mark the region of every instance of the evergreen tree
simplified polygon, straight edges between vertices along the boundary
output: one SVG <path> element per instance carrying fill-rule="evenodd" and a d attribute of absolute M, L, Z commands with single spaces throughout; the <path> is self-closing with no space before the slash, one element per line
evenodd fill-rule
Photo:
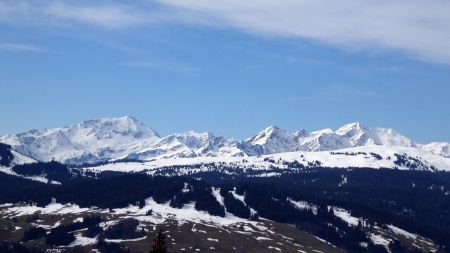
<path fill-rule="evenodd" d="M 167 247 L 165 241 L 165 235 L 162 231 L 162 229 L 160 229 L 156 236 L 154 240 L 154 244 L 152 250 L 151 249 L 150 253 L 166 253 L 167 251 Z"/>

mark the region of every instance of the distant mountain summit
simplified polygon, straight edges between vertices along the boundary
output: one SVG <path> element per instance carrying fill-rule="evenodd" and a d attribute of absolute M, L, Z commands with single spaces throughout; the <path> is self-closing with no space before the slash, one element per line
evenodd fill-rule
<path fill-rule="evenodd" d="M 127 116 L 119 118 L 109 118 L 90 120 L 74 125 L 60 128 L 37 130 L 32 130 L 27 132 L 14 135 L 9 135 L 0 137 L 0 142 L 10 144 L 14 149 L 23 154 L 42 161 L 48 161 L 55 160 L 68 163 L 78 164 L 88 162 L 99 162 L 127 155 L 129 153 L 151 144 L 159 140 L 159 135 L 152 129 L 136 119 L 132 117 Z"/>
<path fill-rule="evenodd" d="M 378 145 L 390 147 L 398 146 L 403 147 L 413 147 L 417 146 L 414 142 L 392 129 L 380 128 L 368 128 L 357 122 L 345 125 L 335 131 L 331 129 L 326 129 L 315 131 L 310 133 L 303 129 L 295 132 L 288 132 L 275 126 L 268 127 L 253 137 L 247 140 L 247 144 L 259 155 L 285 152 L 302 151 L 327 151 L 353 147 L 374 145 Z"/>
<path fill-rule="evenodd" d="M 358 146 L 375 145 L 390 146 L 415 147 L 416 145 L 413 141 L 402 135 L 396 131 L 392 129 L 388 128 L 370 128 L 366 127 L 357 121 L 356 123 L 347 124 L 338 129 L 335 133 L 339 136 L 346 138 L 350 141 L 350 145 L 354 147 Z"/>
<path fill-rule="evenodd" d="M 329 151 L 362 146 L 411 147 L 425 150 L 446 157 L 450 157 L 449 143 L 434 143 L 420 146 L 391 128 L 369 128 L 358 122 L 345 125 L 336 130 L 326 129 L 310 132 L 303 129 L 293 132 L 286 131 L 276 126 L 270 126 L 253 136 L 245 140 L 239 140 L 217 136 L 211 133 L 199 133 L 192 131 L 162 137 L 154 130 L 133 117 L 125 116 L 126 117 L 90 120 L 77 124 L 60 128 L 36 130 L 32 130 L 24 133 L 1 136 L 0 142 L 11 145 L 13 149 L 25 155 L 41 161 L 47 161 L 56 160 L 64 163 L 73 164 L 93 163 L 125 159 L 149 160 L 164 158 L 203 157 L 241 157 L 300 151 L 312 152 L 319 151 Z"/>
<path fill-rule="evenodd" d="M 248 138 L 245 144 L 247 153 L 251 155 L 258 155 L 276 153 L 295 151 L 297 150 L 298 143 L 298 139 L 299 135 L 296 133 L 291 133 L 276 126 L 270 126 L 249 139 Z"/>
<path fill-rule="evenodd" d="M 450 143 L 446 142 L 435 142 L 428 144 L 419 146 L 422 148 L 422 149 L 430 152 L 436 154 L 449 158 L 450 158 Z"/>

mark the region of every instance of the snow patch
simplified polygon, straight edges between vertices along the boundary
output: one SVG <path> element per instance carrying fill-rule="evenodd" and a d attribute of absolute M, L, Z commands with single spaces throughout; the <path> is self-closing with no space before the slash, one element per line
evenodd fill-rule
<path fill-rule="evenodd" d="M 402 235 L 408 238 L 415 239 L 413 240 L 417 239 L 418 236 L 412 233 L 406 231 L 393 225 L 388 225 L 388 228 L 392 231 L 397 234 Z"/>
<path fill-rule="evenodd" d="M 347 210 L 335 207 L 330 207 L 333 209 L 334 215 L 344 221 L 348 224 L 352 226 L 357 226 L 359 222 L 359 218 L 357 218 L 351 215 Z"/>

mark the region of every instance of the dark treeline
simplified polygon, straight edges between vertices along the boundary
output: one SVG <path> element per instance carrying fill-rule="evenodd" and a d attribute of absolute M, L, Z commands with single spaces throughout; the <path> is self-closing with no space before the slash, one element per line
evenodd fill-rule
<path fill-rule="evenodd" d="M 26 164 L 16 165 L 11 169 L 18 174 L 25 176 L 43 176 L 48 179 L 59 182 L 66 182 L 70 180 L 74 175 L 70 171 L 67 166 L 55 161 L 49 162 L 41 162 Z"/>
<path fill-rule="evenodd" d="M 44 206 L 50 203 L 53 197 L 60 203 L 74 203 L 84 207 L 88 207 L 95 206 L 101 208 L 112 208 L 125 207 L 131 204 L 137 204 L 141 206 L 145 204 L 145 199 L 151 197 L 158 203 L 165 203 L 169 201 L 172 207 L 180 207 L 190 202 L 195 202 L 195 209 L 206 211 L 213 215 L 224 216 L 225 214 L 224 208 L 220 205 L 212 194 L 211 186 L 208 182 L 185 177 L 166 177 L 158 176 L 154 177 L 143 174 L 130 174 L 115 176 L 110 176 L 99 179 L 94 179 L 86 180 L 85 178 L 75 179 L 62 185 L 44 184 L 0 173 L 0 190 L 2 190 L 2 194 L 0 194 L 0 203 L 15 203 L 19 202 L 34 203 L 40 206 Z"/>
<path fill-rule="evenodd" d="M 0 194 L 0 203 L 15 202 L 22 200 L 16 196 L 15 192 L 19 192 L 23 193 L 25 192 L 29 192 L 35 189 L 41 189 L 46 186 L 39 182 L 26 179 L 15 176 L 9 175 L 4 173 L 0 173 L 0 192 L 3 194 Z"/>
<path fill-rule="evenodd" d="M 3 143 L 0 143 L 0 166 L 8 167 L 13 159 L 14 159 L 14 157 L 11 151 L 11 146 Z"/>

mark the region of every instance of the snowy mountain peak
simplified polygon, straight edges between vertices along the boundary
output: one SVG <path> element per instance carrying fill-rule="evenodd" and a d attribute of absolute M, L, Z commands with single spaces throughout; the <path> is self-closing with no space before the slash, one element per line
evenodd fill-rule
<path fill-rule="evenodd" d="M 201 133 L 197 132 L 191 130 L 191 131 L 186 132 L 177 134 L 174 134 L 168 137 L 174 136 L 173 137 L 190 148 L 197 148 L 205 145 L 210 141 L 216 138 L 212 133 L 206 132 Z"/>
<path fill-rule="evenodd" d="M 434 142 L 429 144 L 423 145 L 421 145 L 421 148 L 432 153 L 440 155 L 445 157 L 450 158 L 450 143 L 446 142 Z"/>
<path fill-rule="evenodd" d="M 269 135 L 275 134 L 281 131 L 285 131 L 283 130 L 279 127 L 275 125 L 272 125 L 267 127 L 258 133 L 260 134 L 258 135 L 266 135 L 271 136 Z"/>
<path fill-rule="evenodd" d="M 81 123 L 74 126 L 69 126 L 68 128 L 78 127 L 84 129 L 91 129 L 90 133 L 94 134 L 98 134 L 98 137 L 107 137 L 112 135 L 112 134 L 131 135 L 136 138 L 147 137 L 159 137 L 158 133 L 151 128 L 146 126 L 142 122 L 131 116 L 123 116 L 125 117 L 113 118 L 104 118 L 92 120 L 85 121 Z"/>
<path fill-rule="evenodd" d="M 186 132 L 175 134 L 174 135 L 174 136 L 186 138 L 192 137 L 193 138 L 213 138 L 216 136 L 212 133 L 208 132 L 198 132 L 191 130 Z"/>
<path fill-rule="evenodd" d="M 363 131 L 367 129 L 362 123 L 358 122 L 353 122 L 355 123 L 350 123 L 343 126 L 336 130 L 336 134 L 343 136 L 346 136 L 353 135 L 359 132 Z"/>
<path fill-rule="evenodd" d="M 348 138 L 352 146 L 380 145 L 392 147 L 393 146 L 411 147 L 415 147 L 416 145 L 413 141 L 394 130 L 389 128 L 372 128 L 366 127 L 362 124 L 358 122 L 355 123 L 347 124 L 336 130 L 336 134 L 343 137 Z"/>
<path fill-rule="evenodd" d="M 261 131 L 247 141 L 253 145 L 262 145 L 266 144 L 272 140 L 276 139 L 277 138 L 284 138 L 288 133 L 287 131 L 283 130 L 277 126 L 269 126 Z"/>
<path fill-rule="evenodd" d="M 295 133 L 291 133 L 276 126 L 269 126 L 255 135 L 251 138 L 246 140 L 246 142 L 244 145 L 246 148 L 246 153 L 253 155 L 257 154 L 257 155 L 273 153 L 277 153 L 291 151 L 297 146 L 297 142 L 296 138 Z"/>
<path fill-rule="evenodd" d="M 127 116 L 119 118 L 106 118 L 90 120 L 74 125 L 53 129 L 35 130 L 15 135 L 9 135 L 0 137 L 0 141 L 12 145 L 14 149 L 23 154 L 34 158 L 38 160 L 45 161 L 55 160 L 63 162 L 72 163 L 99 162 L 122 156 L 129 152 L 140 148 L 154 142 L 160 138 L 154 130 L 132 117 Z"/>
<path fill-rule="evenodd" d="M 197 156 L 245 156 L 245 154 L 238 146 L 238 141 L 230 138 L 219 137 L 209 132 L 198 133 L 193 131 L 189 131 L 184 133 L 172 135 L 176 137 L 177 140 L 185 145 Z"/>
<path fill-rule="evenodd" d="M 281 130 L 281 129 L 280 127 L 275 125 L 272 125 L 267 127 L 262 131 L 269 132 L 273 132 Z"/>
<path fill-rule="evenodd" d="M 300 138 L 301 137 L 302 137 L 306 136 L 310 134 L 307 130 L 303 129 L 301 129 L 299 130 L 294 132 L 293 135 Z"/>
<path fill-rule="evenodd" d="M 325 128 L 327 129 L 323 129 L 311 132 L 311 135 L 323 135 L 332 134 L 335 132 L 330 128 Z"/>

